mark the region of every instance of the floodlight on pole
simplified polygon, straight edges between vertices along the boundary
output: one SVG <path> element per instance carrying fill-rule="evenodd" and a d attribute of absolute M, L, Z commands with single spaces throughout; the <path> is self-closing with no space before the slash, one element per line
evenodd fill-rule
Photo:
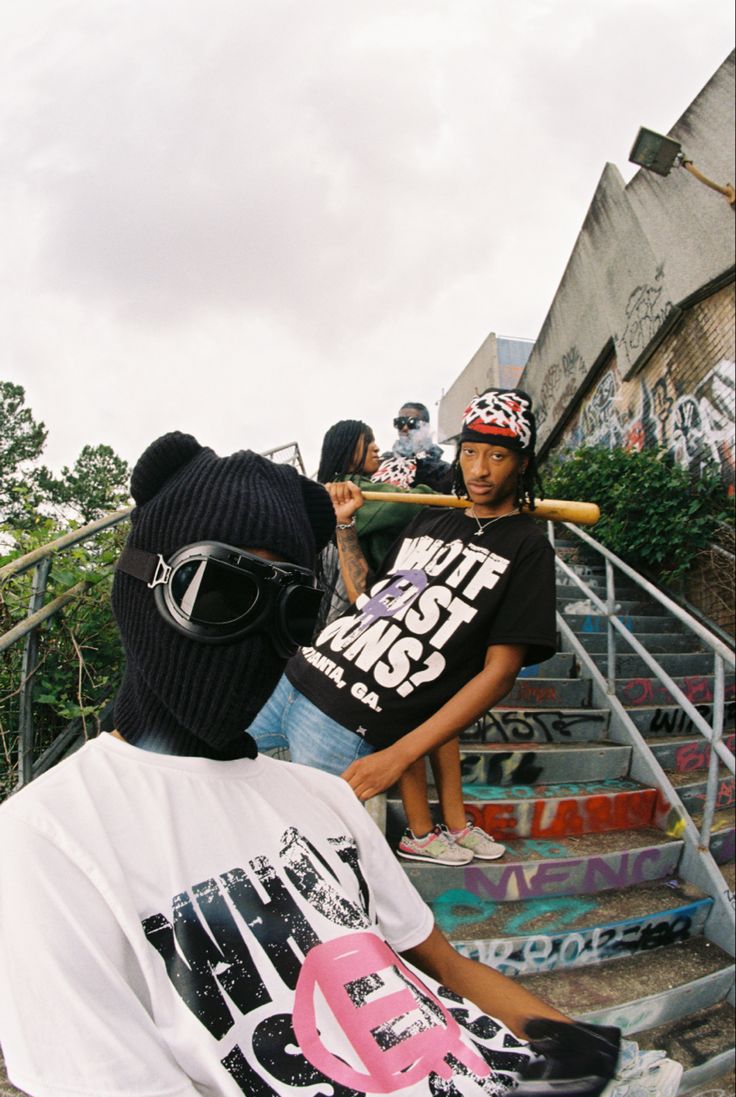
<path fill-rule="evenodd" d="M 667 176 L 675 163 L 689 171 L 696 179 L 725 196 L 730 205 L 736 208 L 736 191 L 731 184 L 721 185 L 708 178 L 698 170 L 682 149 L 680 143 L 671 138 L 641 127 L 629 155 L 629 161 L 663 176 Z"/>

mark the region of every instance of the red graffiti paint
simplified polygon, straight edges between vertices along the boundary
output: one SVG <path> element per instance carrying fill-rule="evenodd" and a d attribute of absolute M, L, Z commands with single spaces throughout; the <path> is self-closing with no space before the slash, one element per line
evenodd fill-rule
<path fill-rule="evenodd" d="M 645 788 L 611 794 L 574 797 L 557 800 L 542 800 L 517 803 L 508 801 L 483 803 L 475 802 L 466 803 L 465 810 L 474 823 L 498 837 L 560 838 L 571 835 L 630 829 L 652 825 L 657 794 L 656 790 Z"/>

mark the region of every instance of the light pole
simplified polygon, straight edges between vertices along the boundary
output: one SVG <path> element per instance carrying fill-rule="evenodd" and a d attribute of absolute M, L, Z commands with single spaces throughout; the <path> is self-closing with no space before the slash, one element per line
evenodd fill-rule
<path fill-rule="evenodd" d="M 668 175 L 672 167 L 676 163 L 691 173 L 694 177 L 707 186 L 725 196 L 729 204 L 736 209 L 736 191 L 731 184 L 721 185 L 702 174 L 684 152 L 679 142 L 643 127 L 639 131 L 629 156 L 629 161 L 663 176 Z"/>

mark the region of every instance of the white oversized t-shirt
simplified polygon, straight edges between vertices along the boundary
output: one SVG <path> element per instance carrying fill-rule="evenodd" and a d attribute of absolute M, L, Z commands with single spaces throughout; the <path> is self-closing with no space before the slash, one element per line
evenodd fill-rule
<path fill-rule="evenodd" d="M 225 762 L 152 754 L 104 734 L 0 807 L 0 1037 L 12 1082 L 37 1097 L 273 1097 L 356 1097 L 367 1093 L 427 1097 L 502 1093 L 529 1054 L 506 1029 L 405 963 L 397 954 L 423 942 L 432 930 L 432 916 L 347 784 L 319 771 L 263 757 Z"/>

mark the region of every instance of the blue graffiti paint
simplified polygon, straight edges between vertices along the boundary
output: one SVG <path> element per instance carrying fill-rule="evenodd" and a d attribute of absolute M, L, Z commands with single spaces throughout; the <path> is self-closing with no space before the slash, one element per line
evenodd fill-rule
<path fill-rule="evenodd" d="M 445 891 L 431 904 L 437 925 L 445 935 L 450 936 L 459 928 L 466 924 L 481 921 L 491 916 L 498 906 L 497 902 L 481 898 L 466 889 L 458 888 Z"/>
<path fill-rule="evenodd" d="M 605 618 L 598 616 L 585 616 L 582 626 L 582 632 L 587 633 L 602 633 L 606 631 L 607 627 L 607 622 Z M 633 618 L 629 615 L 619 616 L 619 619 L 626 629 L 633 632 L 634 630 Z"/>
<path fill-rule="evenodd" d="M 642 787 L 635 782 L 624 778 L 576 783 L 541 785 L 514 785 L 508 786 L 488 785 L 471 783 L 463 785 L 463 795 L 470 801 L 481 801 L 542 799 L 589 795 L 593 793 L 615 793 L 638 790 Z"/>
<path fill-rule="evenodd" d="M 555 919 L 545 923 L 545 933 L 566 927 L 577 918 L 596 908 L 596 903 L 588 898 L 571 897 L 545 898 L 526 901 L 525 908 L 507 921 L 504 927 L 504 932 L 510 934 L 519 933 L 529 923 L 540 917 L 553 914 Z"/>
<path fill-rule="evenodd" d="M 524 841 L 524 849 L 526 853 L 535 853 L 545 858 L 564 857 L 569 857 L 571 852 L 568 846 L 561 842 L 530 838 Z"/>

